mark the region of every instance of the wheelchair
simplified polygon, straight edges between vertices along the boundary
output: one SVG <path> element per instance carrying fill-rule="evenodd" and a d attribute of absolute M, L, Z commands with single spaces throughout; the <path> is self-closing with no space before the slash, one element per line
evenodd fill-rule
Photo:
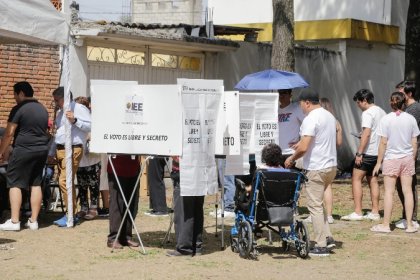
<path fill-rule="evenodd" d="M 292 246 L 296 249 L 298 256 L 304 259 L 309 255 L 309 244 L 310 240 L 308 228 L 304 222 L 297 219 L 297 204 L 300 194 L 302 184 L 307 181 L 305 175 L 300 172 L 286 169 L 272 168 L 257 170 L 254 178 L 251 191 L 247 191 L 244 183 L 239 180 L 236 181 L 235 208 L 235 223 L 231 230 L 230 237 L 230 243 L 232 251 L 239 254 L 241 258 L 252 259 L 257 259 L 258 255 L 257 246 L 255 235 L 261 232 L 261 229 L 265 227 L 279 235 L 282 245 L 283 251 L 288 251 Z"/>

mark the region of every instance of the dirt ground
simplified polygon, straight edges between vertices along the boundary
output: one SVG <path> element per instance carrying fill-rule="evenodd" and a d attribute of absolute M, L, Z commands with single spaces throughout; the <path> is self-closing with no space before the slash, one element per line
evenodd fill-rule
<path fill-rule="evenodd" d="M 221 236 L 219 227 L 217 238 L 215 234 L 215 219 L 207 214 L 214 209 L 215 196 L 207 196 L 205 204 L 205 226 L 204 241 L 205 245 L 203 255 L 194 257 L 166 257 L 165 252 L 174 247 L 173 233 L 169 244 L 161 245 L 169 224 L 169 217 L 150 217 L 143 214 L 148 208 L 148 199 L 142 197 L 136 223 L 147 254 L 143 255 L 137 250 L 126 248 L 112 252 L 106 245 L 106 238 L 108 230 L 108 219 L 99 219 L 84 222 L 72 229 L 60 228 L 52 225 L 52 221 L 60 217 L 60 213 L 46 213 L 41 218 L 40 230 L 35 232 L 25 229 L 18 232 L 0 232 L 0 279 L 230 279 L 395 279 L 420 279 L 420 233 L 408 234 L 397 228 L 389 234 L 375 234 L 368 230 L 375 222 L 349 222 L 339 221 L 339 216 L 350 213 L 353 207 L 350 180 L 336 181 L 334 188 L 334 212 L 336 221 L 331 227 L 338 246 L 330 257 L 318 258 L 300 259 L 293 250 L 284 254 L 276 237 L 273 245 L 269 245 L 265 237 L 258 240 L 260 255 L 258 260 L 248 260 L 242 259 L 228 248 L 221 250 Z M 396 196 L 393 216 L 396 221 L 402 210 Z M 302 217 L 306 217 L 305 198 L 303 194 L 300 201 Z M 225 244 L 228 245 L 228 233 L 233 220 L 226 220 Z M 368 188 L 364 188 L 364 206 L 369 207 Z M 168 187 L 168 202 L 171 191 Z"/>

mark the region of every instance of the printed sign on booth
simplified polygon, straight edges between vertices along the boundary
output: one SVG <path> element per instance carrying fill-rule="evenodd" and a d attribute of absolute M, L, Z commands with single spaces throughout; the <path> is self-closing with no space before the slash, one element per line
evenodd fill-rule
<path fill-rule="evenodd" d="M 201 196 L 217 192 L 217 170 L 215 162 L 215 145 L 216 125 L 223 87 L 223 81 L 219 80 L 178 79 L 178 83 L 181 87 L 182 95 L 183 117 L 183 151 L 180 160 L 180 182 L 181 196 Z"/>
<path fill-rule="evenodd" d="M 182 155 L 182 110 L 180 89 L 177 85 L 132 85 L 117 83 L 113 84 L 109 82 L 103 84 L 96 82 L 91 85 L 92 103 L 92 127 L 90 147 L 92 152 L 103 153 L 144 154 L 163 155 Z"/>

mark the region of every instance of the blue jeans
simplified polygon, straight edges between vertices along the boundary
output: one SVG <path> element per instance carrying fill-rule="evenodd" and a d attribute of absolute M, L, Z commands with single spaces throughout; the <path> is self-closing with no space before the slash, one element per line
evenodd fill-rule
<path fill-rule="evenodd" d="M 224 187 L 224 203 L 225 211 L 229 211 L 233 212 L 234 210 L 235 204 L 234 200 L 235 192 L 235 176 L 231 175 L 226 175 L 228 176 L 224 176 L 224 181 L 223 179 Z M 226 160 L 224 159 L 218 159 L 219 162 L 218 166 L 219 182 L 221 181 L 220 179 L 222 175 L 226 165 Z"/>

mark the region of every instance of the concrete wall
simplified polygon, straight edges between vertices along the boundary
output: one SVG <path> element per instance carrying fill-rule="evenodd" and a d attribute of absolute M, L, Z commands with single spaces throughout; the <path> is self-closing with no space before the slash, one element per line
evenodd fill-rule
<path fill-rule="evenodd" d="M 133 14 L 132 21 L 136 23 L 149 23 L 172 24 L 184 23 L 187 24 L 197 24 L 199 25 L 204 24 L 205 14 L 205 9 L 207 6 L 207 0 L 132 0 L 132 9 Z"/>
<path fill-rule="evenodd" d="M 342 19 L 349 18 L 378 23 L 383 24 L 391 24 L 391 2 L 398 2 L 400 1 L 382 0 L 306 0 L 294 0 L 295 21 L 318 20 L 335 19 Z"/>
<path fill-rule="evenodd" d="M 408 0 L 400 0 L 396 1 L 386 0 L 294 0 L 294 13 L 295 21 L 338 19 L 350 18 L 384 24 L 391 24 L 391 5 L 402 5 L 396 2 L 408 2 Z M 209 0 L 209 7 L 214 7 L 214 24 L 235 24 L 258 23 L 263 23 L 272 22 L 272 0 L 228 0 Z"/>

